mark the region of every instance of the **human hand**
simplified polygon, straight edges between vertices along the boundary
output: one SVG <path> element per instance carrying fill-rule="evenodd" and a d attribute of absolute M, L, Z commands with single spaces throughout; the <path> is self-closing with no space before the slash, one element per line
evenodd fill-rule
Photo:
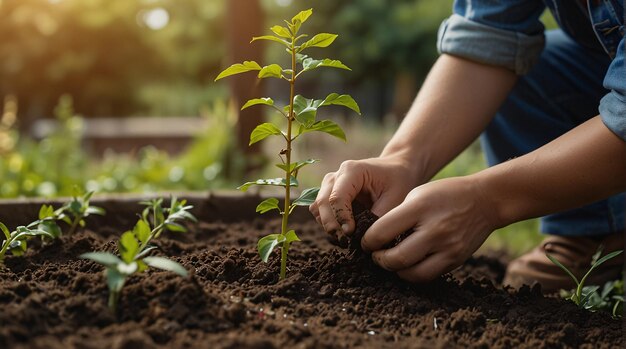
<path fill-rule="evenodd" d="M 371 211 L 378 216 L 382 216 L 394 207 L 401 203 L 408 192 L 418 184 L 418 180 L 409 163 L 400 157 L 389 156 L 360 160 L 351 160 L 343 162 L 337 172 L 328 173 L 324 178 L 316 200 L 310 207 L 310 211 L 326 232 L 336 239 L 351 234 L 354 230 L 355 224 L 352 212 L 352 203 L 355 199 L 371 205 Z"/>
<path fill-rule="evenodd" d="M 426 282 L 461 265 L 485 240 L 492 231 L 501 226 L 493 204 L 481 194 L 480 187 L 469 177 L 457 177 L 427 183 L 412 190 L 401 204 L 384 215 L 372 225 L 365 234 L 361 242 L 362 248 L 366 251 L 372 251 L 372 257 L 375 263 L 387 270 L 395 272 L 403 279 L 413 282 Z M 386 245 L 411 228 L 415 231 L 394 247 L 384 249 Z"/>

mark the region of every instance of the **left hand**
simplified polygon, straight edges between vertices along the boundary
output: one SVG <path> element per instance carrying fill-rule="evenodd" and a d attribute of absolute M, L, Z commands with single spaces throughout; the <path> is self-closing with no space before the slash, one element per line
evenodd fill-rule
<path fill-rule="evenodd" d="M 387 270 L 395 272 L 402 278 L 412 282 L 426 282 L 454 269 L 466 261 L 482 244 L 492 231 L 500 226 L 496 208 L 492 202 L 484 197 L 478 184 L 469 177 L 457 177 L 427 183 L 412 190 L 401 204 L 384 215 L 371 226 L 362 239 L 362 248 L 366 251 L 372 251 L 372 257 L 375 263 Z M 408 229 L 415 229 L 412 233 L 396 246 L 388 249 L 382 248 Z"/>

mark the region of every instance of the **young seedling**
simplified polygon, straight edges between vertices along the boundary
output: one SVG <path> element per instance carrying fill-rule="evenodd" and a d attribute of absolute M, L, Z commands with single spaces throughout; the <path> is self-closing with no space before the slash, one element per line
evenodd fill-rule
<path fill-rule="evenodd" d="M 73 234 L 79 226 L 84 228 L 85 224 L 85 218 L 92 214 L 103 215 L 105 214 L 105 210 L 99 207 L 90 205 L 90 199 L 94 193 L 92 190 L 82 195 L 75 194 L 70 202 L 63 206 L 57 213 L 63 221 L 64 221 L 71 226 L 68 232 L 69 235 Z"/>
<path fill-rule="evenodd" d="M 590 269 L 588 270 L 580 280 L 565 266 L 555 258 L 547 253 L 546 255 L 553 263 L 559 267 L 570 276 L 577 286 L 570 296 L 570 298 L 578 307 L 586 309 L 592 309 L 593 305 L 590 300 L 594 294 L 599 288 L 599 286 L 585 286 L 586 280 L 593 270 L 595 269 L 605 262 L 617 256 L 623 252 L 623 250 L 614 251 L 601 258 L 600 257 L 602 250 L 600 249 L 593 257 Z"/>
<path fill-rule="evenodd" d="M 196 221 L 195 217 L 188 211 L 193 207 L 186 204 L 185 200 L 178 201 L 176 198 L 172 198 L 169 208 L 162 208 L 163 199 L 157 199 L 141 203 L 147 206 L 143 211 L 141 217 L 132 230 L 124 233 L 118 241 L 119 257 L 109 252 L 92 252 L 83 254 L 79 257 L 92 260 L 106 267 L 105 273 L 109 291 L 108 306 L 112 311 L 116 311 L 120 295 L 127 278 L 136 273 L 140 273 L 151 267 L 173 272 L 183 277 L 187 276 L 187 271 L 178 263 L 163 257 L 153 256 L 147 256 L 148 253 L 157 247 L 150 244 L 152 240 L 158 238 L 165 229 L 180 232 L 187 232 L 186 228 L 181 223 L 185 221 Z"/>
<path fill-rule="evenodd" d="M 341 127 L 331 120 L 317 120 L 317 112 L 319 108 L 332 105 L 344 106 L 360 114 L 360 109 L 352 97 L 344 94 L 330 93 L 325 99 L 309 99 L 295 93 L 296 82 L 304 74 L 323 67 L 351 70 L 338 60 L 311 58 L 303 53 L 313 47 L 324 48 L 332 44 L 338 35 L 327 33 L 319 33 L 307 40 L 308 35 L 300 33 L 301 26 L 314 12 L 310 9 L 299 13 L 289 21 L 285 21 L 286 26 L 275 25 L 269 29 L 276 35 L 266 35 L 252 38 L 252 42 L 260 40 L 273 41 L 285 47 L 291 63 L 290 67 L 284 68 L 277 64 L 271 64 L 262 67 L 257 62 L 248 61 L 230 66 L 217 76 L 216 81 L 225 77 L 245 72 L 256 71 L 259 79 L 274 78 L 286 81 L 289 87 L 289 103 L 281 108 L 272 98 L 267 97 L 252 99 L 246 102 L 241 109 L 257 105 L 265 105 L 274 109 L 285 119 L 285 124 L 282 128 L 272 123 L 262 123 L 252 131 L 249 144 L 254 144 L 270 136 L 278 136 L 284 140 L 284 146 L 278 153 L 281 163 L 275 165 L 284 172 L 280 178 L 261 179 L 243 184 L 238 189 L 245 191 L 252 185 L 284 187 L 284 203 L 281 207 L 277 198 L 266 199 L 257 206 L 256 211 L 262 214 L 274 210 L 278 211 L 282 218 L 281 233 L 270 234 L 261 238 L 258 242 L 258 251 L 262 260 L 266 263 L 273 249 L 280 246 L 281 256 L 280 279 L 284 279 L 286 272 L 286 263 L 290 244 L 300 240 L 295 231 L 289 229 L 288 218 L 296 206 L 308 206 L 316 199 L 319 188 L 304 189 L 298 198 L 292 200 L 291 187 L 298 187 L 298 173 L 303 167 L 314 163 L 319 160 L 311 159 L 299 161 L 292 160 L 292 148 L 295 141 L 305 134 L 316 131 L 326 133 L 346 142 L 346 136 Z"/>
<path fill-rule="evenodd" d="M 5 239 L 2 244 L 0 250 L 0 264 L 2 263 L 7 251 L 10 251 L 13 255 L 18 256 L 23 255 L 27 249 L 27 241 L 30 237 L 39 236 L 54 239 L 55 237 L 49 232 L 39 229 L 34 229 L 24 226 L 18 226 L 15 231 L 10 232 L 6 225 L 0 222 L 0 229 L 3 232 Z"/>

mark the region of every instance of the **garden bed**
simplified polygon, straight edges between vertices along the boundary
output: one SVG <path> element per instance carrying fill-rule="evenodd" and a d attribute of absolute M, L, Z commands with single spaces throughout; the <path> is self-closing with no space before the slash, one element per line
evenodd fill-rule
<path fill-rule="evenodd" d="M 323 232 L 304 209 L 296 214 L 293 226 L 303 241 L 292 246 L 286 280 L 278 281 L 278 253 L 273 255 L 268 264 L 261 262 L 256 251 L 256 242 L 260 236 L 279 230 L 280 221 L 253 213 L 258 197 L 219 194 L 189 195 L 189 202 L 195 206 L 193 213 L 201 220 L 186 233 L 166 233 L 155 243 L 160 249 L 153 254 L 170 256 L 191 272 L 187 279 L 156 269 L 130 278 L 123 290 L 117 317 L 107 309 L 107 290 L 101 265 L 77 258 L 81 253 L 104 250 L 116 253 L 116 241 L 120 234 L 132 228 L 141 209 L 138 197 L 103 197 L 91 201 L 107 210 L 107 217 L 88 217 L 88 230 L 42 245 L 34 240 L 25 257 L 6 257 L 4 269 L 0 269 L 0 348 L 351 348 L 360 347 L 383 348 L 617 348 L 623 346 L 622 323 L 606 314 L 587 312 L 564 300 L 542 296 L 539 288 L 503 289 L 500 284 L 505 266 L 498 258 L 476 257 L 454 272 L 426 285 L 411 285 L 374 266 L 366 256 L 337 248 L 328 242 Z M 6 201 L 0 205 L 0 220 L 10 226 L 34 220 L 41 201 Z"/>

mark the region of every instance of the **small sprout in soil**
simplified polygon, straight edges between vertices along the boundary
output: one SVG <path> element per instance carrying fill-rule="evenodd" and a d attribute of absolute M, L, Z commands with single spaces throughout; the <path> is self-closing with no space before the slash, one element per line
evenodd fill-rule
<path fill-rule="evenodd" d="M 185 200 L 179 201 L 172 197 L 170 206 L 166 208 L 162 207 L 163 199 L 157 199 L 141 203 L 147 206 L 143 211 L 141 216 L 132 230 L 123 233 L 118 242 L 119 257 L 109 252 L 92 252 L 83 254 L 79 257 L 92 260 L 106 267 L 105 273 L 109 292 L 108 306 L 115 313 L 121 292 L 128 277 L 136 273 L 140 273 L 151 267 L 173 272 L 183 277 L 187 276 L 187 271 L 178 263 L 163 257 L 153 256 L 146 256 L 149 252 L 157 247 L 150 244 L 151 240 L 158 238 L 164 230 L 179 232 L 184 232 L 188 230 L 181 224 L 185 221 L 195 222 L 196 218 L 188 211 L 193 207 L 186 204 Z"/>
<path fill-rule="evenodd" d="M 90 205 L 90 199 L 94 192 L 90 191 L 84 194 L 75 194 L 72 200 L 61 208 L 61 214 L 64 214 L 62 220 L 69 224 L 70 228 L 68 234 L 73 234 L 79 226 L 84 228 L 85 224 L 85 218 L 92 214 L 103 215 L 106 213 L 102 208 Z"/>
<path fill-rule="evenodd" d="M 591 272 L 605 262 L 617 256 L 623 252 L 623 250 L 614 251 L 601 258 L 600 257 L 602 250 L 601 248 L 592 259 L 591 267 L 580 280 L 565 266 L 555 258 L 547 253 L 546 255 L 553 263 L 559 267 L 570 276 L 577 286 L 575 290 L 566 293 L 570 300 L 571 300 L 581 308 L 596 311 L 599 306 L 599 302 L 605 297 L 595 297 L 600 287 L 598 286 L 585 286 L 585 282 Z M 620 299 L 619 295 L 615 302 L 616 303 L 615 307 L 619 307 L 623 299 L 623 293 Z M 608 290 L 607 296 L 612 290 Z"/>
<path fill-rule="evenodd" d="M 328 59 L 314 59 L 303 53 L 310 48 L 325 48 L 332 44 L 338 35 L 327 33 L 319 33 L 310 37 L 300 32 L 301 26 L 313 13 L 312 8 L 299 13 L 289 21 L 285 21 L 286 26 L 276 25 L 269 29 L 276 35 L 266 35 L 252 38 L 252 42 L 260 40 L 272 41 L 284 46 L 291 62 L 290 67 L 284 68 L 277 64 L 262 66 L 252 60 L 233 65 L 221 72 L 215 80 L 241 73 L 255 71 L 259 79 L 274 78 L 287 82 L 289 87 L 289 104 L 279 107 L 272 98 L 266 97 L 251 99 L 244 104 L 241 109 L 257 105 L 264 105 L 274 109 L 285 119 L 285 125 L 277 125 L 273 123 L 263 123 L 253 130 L 250 137 L 250 146 L 273 135 L 282 138 L 284 142 L 277 154 L 281 162 L 275 165 L 284 172 L 280 178 L 260 179 L 243 184 L 238 189 L 245 191 L 252 185 L 284 187 L 284 201 L 282 208 L 277 198 L 269 198 L 259 204 L 256 211 L 262 214 L 275 209 L 282 217 L 281 233 L 270 234 L 261 238 L 258 242 L 258 252 L 265 263 L 274 249 L 280 246 L 281 254 L 280 279 L 285 279 L 287 257 L 289 248 L 292 243 L 300 240 L 295 231 L 289 228 L 289 217 L 296 206 L 309 206 L 316 198 L 319 188 L 310 188 L 302 191 L 299 197 L 292 201 L 291 187 L 298 187 L 298 173 L 304 167 L 319 161 L 315 159 L 296 161 L 292 158 L 292 149 L 294 141 L 305 134 L 317 131 L 322 132 L 346 141 L 345 133 L 339 125 L 330 120 L 317 120 L 317 112 L 319 108 L 334 105 L 346 107 L 360 114 L 359 106 L 351 96 L 344 94 L 331 93 L 323 99 L 309 99 L 295 93 L 296 81 L 304 74 L 323 67 L 349 70 L 351 69 L 338 60 Z"/>
<path fill-rule="evenodd" d="M 49 232 L 39 229 L 34 229 L 24 226 L 18 226 L 15 231 L 10 232 L 6 225 L 0 222 L 0 231 L 1 229 L 5 238 L 0 249 L 0 263 L 2 263 L 7 251 L 9 251 L 16 256 L 20 256 L 24 254 L 27 249 L 27 241 L 30 237 L 39 236 L 53 239 L 56 237 Z"/>

